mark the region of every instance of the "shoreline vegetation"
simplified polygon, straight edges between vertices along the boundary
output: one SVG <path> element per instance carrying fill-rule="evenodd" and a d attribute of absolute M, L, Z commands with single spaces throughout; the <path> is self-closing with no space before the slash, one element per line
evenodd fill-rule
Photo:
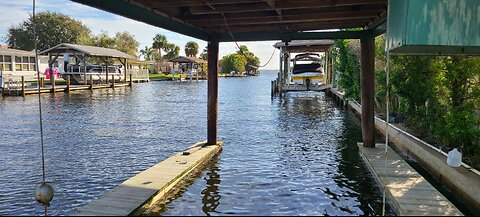
<path fill-rule="evenodd" d="M 149 74 L 150 81 L 171 81 L 172 79 L 172 75 L 170 74 Z M 240 75 L 236 74 L 232 75 L 227 73 L 219 73 L 219 77 L 225 77 L 223 78 L 230 77 L 249 77 L 246 75 Z M 179 80 L 181 78 L 188 80 L 189 79 L 189 75 L 187 74 L 182 74 L 180 78 L 180 74 L 175 74 L 174 76 L 175 80 Z M 204 75 L 199 75 L 199 80 L 207 80 L 207 77 Z M 196 78 L 197 77 L 193 76 L 193 80 L 196 80 Z"/>
<path fill-rule="evenodd" d="M 425 56 L 392 56 L 390 71 L 390 99 L 388 103 L 390 109 L 389 120 L 393 123 L 399 124 L 404 130 L 433 145 L 448 153 L 455 147 L 462 153 L 463 162 L 478 170 L 480 169 L 480 57 Z M 360 42 L 356 40 L 336 40 L 333 51 L 335 71 L 341 72 L 336 79 L 337 86 L 345 92 L 345 97 L 360 101 Z M 386 68 L 385 35 L 375 38 L 375 112 L 386 119 Z"/>

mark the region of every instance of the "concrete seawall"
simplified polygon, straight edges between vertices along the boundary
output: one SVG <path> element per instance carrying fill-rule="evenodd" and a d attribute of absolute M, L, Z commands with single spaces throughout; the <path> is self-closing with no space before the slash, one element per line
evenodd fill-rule
<path fill-rule="evenodd" d="M 432 175 L 437 180 L 451 191 L 455 196 L 468 205 L 473 213 L 477 213 L 480 209 L 480 172 L 463 163 L 459 168 L 450 167 L 446 164 L 447 158 L 447 154 L 435 147 L 400 129 L 394 125 L 390 125 L 388 132 L 390 140 L 396 147 L 406 155 L 414 159 Z M 332 96 L 339 104 L 347 106 L 358 115 L 361 113 L 361 105 L 353 101 L 345 101 L 342 94 L 337 89 L 331 89 Z M 375 116 L 375 127 L 382 135 L 386 135 L 386 122 Z"/>

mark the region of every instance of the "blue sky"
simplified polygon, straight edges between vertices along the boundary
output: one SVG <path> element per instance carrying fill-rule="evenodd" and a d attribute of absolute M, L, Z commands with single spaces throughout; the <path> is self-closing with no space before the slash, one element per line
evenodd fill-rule
<path fill-rule="evenodd" d="M 184 45 L 189 41 L 194 41 L 198 43 L 201 51 L 208 44 L 204 41 L 200 40 L 173 32 L 109 13 L 73 2 L 66 0 L 36 0 L 36 8 L 37 12 L 44 11 L 50 11 L 57 12 L 68 15 L 83 22 L 88 27 L 96 34 L 106 30 L 112 36 L 117 32 L 127 31 L 133 34 L 140 43 L 139 50 L 147 46 L 151 46 L 152 39 L 157 33 L 165 35 L 169 41 L 181 47 L 181 55 L 184 55 Z M 0 43 L 5 44 L 4 37 L 9 27 L 17 25 L 28 18 L 32 11 L 32 0 L 17 0 L 13 1 L 1 0 L 0 5 L 0 34 Z M 251 51 L 260 57 L 261 65 L 265 64 L 271 56 L 274 49 L 272 46 L 276 41 L 268 41 L 264 42 L 239 42 L 239 45 L 247 45 Z M 220 43 L 220 57 L 237 51 L 237 47 L 234 43 Z M 278 69 L 279 62 L 278 51 L 275 51 L 275 55 L 272 60 L 264 69 Z"/>

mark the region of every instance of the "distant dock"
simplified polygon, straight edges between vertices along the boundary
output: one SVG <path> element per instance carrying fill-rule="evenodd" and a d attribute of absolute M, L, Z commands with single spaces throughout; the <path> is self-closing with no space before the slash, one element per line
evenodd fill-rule
<path fill-rule="evenodd" d="M 50 93 L 61 92 L 65 92 L 70 93 L 71 91 L 88 90 L 101 89 L 121 87 L 132 86 L 132 83 L 147 82 L 150 80 L 148 79 L 129 79 L 131 80 L 115 83 L 117 82 L 111 82 L 106 84 L 104 83 L 92 83 L 85 85 L 70 85 L 69 81 L 65 81 L 65 84 L 59 85 L 41 85 L 40 90 L 36 87 L 28 87 L 27 83 L 22 76 L 22 80 L 13 84 L 8 85 L 4 88 L 1 89 L 2 96 L 23 96 L 35 94 Z"/>

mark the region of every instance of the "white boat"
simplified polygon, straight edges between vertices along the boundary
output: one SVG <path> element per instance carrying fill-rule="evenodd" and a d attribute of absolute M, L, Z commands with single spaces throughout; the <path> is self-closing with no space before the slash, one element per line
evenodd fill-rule
<path fill-rule="evenodd" d="M 324 83 L 324 74 L 322 71 L 322 67 L 320 61 L 319 54 L 311 53 L 304 53 L 296 55 L 291 61 L 293 62 L 293 70 L 289 73 L 290 81 L 295 84 L 302 85 L 308 85 L 306 86 L 315 85 L 319 85 Z"/>
<path fill-rule="evenodd" d="M 90 81 L 90 77 L 93 81 L 93 83 L 106 83 L 106 80 L 108 79 L 109 82 L 112 82 L 112 76 L 116 83 L 124 79 L 123 74 L 119 67 L 115 66 L 108 66 L 108 73 L 107 72 L 107 67 L 103 65 L 89 65 L 85 66 L 79 65 L 67 65 L 67 72 L 60 72 L 61 77 L 66 80 L 70 76 L 71 84 L 88 84 Z M 107 79 L 107 73 L 108 77 Z"/>

